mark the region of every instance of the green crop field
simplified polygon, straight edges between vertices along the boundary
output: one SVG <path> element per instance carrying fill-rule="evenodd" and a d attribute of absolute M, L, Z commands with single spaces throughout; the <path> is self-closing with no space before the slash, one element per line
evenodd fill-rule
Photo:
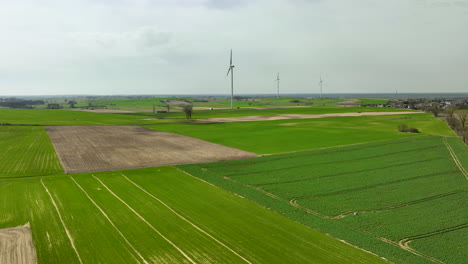
<path fill-rule="evenodd" d="M 105 105 L 110 109 L 133 110 L 148 110 L 152 111 L 154 105 L 161 110 L 165 109 L 165 104 L 160 101 L 166 100 L 186 100 L 192 103 L 194 107 L 223 108 L 230 108 L 230 98 L 205 99 L 187 98 L 171 98 L 167 97 L 165 98 L 151 98 L 135 99 L 115 98 L 108 100 L 102 100 L 93 102 L 94 105 Z M 266 107 L 289 106 L 308 106 L 321 107 L 332 106 L 338 102 L 345 101 L 342 99 L 311 99 L 295 97 L 281 97 L 278 99 L 275 97 L 262 97 L 260 98 L 236 99 L 233 103 L 235 107 Z M 175 109 L 180 107 L 171 107 Z M 87 105 L 83 103 L 82 106 Z"/>
<path fill-rule="evenodd" d="M 145 118 L 138 115 L 123 114 L 93 113 L 80 111 L 60 110 L 40 110 L 18 109 L 0 109 L 0 123 L 21 124 L 57 125 L 129 125 L 151 123 L 155 123 L 155 121 L 141 120 Z"/>
<path fill-rule="evenodd" d="M 94 113 L 90 112 L 66 110 L 22 109 L 0 109 L 0 124 L 22 124 L 45 125 L 132 125 L 162 123 L 187 122 L 184 113 L 180 112 L 160 113 L 156 114 L 145 112 L 140 112 L 120 114 L 114 113 Z M 233 117 L 241 116 L 262 115 L 293 114 L 317 114 L 334 113 L 357 112 L 401 111 L 402 110 L 387 108 L 373 108 L 359 107 L 345 108 L 341 107 L 319 108 L 306 107 L 308 108 L 288 109 L 236 109 L 206 110 L 196 110 L 193 115 L 193 119 L 204 118 Z"/>
<path fill-rule="evenodd" d="M 43 127 L 33 126 L 0 126 L 0 177 L 43 175 L 64 173 L 60 164 L 52 144 L 46 132 Z"/>
<path fill-rule="evenodd" d="M 41 177 L 0 179 L 0 192 L 2 196 L 0 211 L 0 228 L 30 224 L 39 263 L 292 263 L 385 263 L 381 259 L 295 222 L 246 200 L 192 177 L 172 166 L 128 171 Z"/>
<path fill-rule="evenodd" d="M 429 114 L 412 114 L 408 115 L 361 117 L 337 117 L 314 119 L 303 119 L 229 123 L 213 124 L 169 124 L 144 126 L 151 129 L 186 135 L 212 142 L 249 151 L 259 154 L 267 154 L 311 149 L 359 143 L 416 136 L 432 134 L 453 136 L 454 134 L 443 121 L 436 119 Z M 423 133 L 417 134 L 398 132 L 397 128 L 402 123 L 417 128 Z"/>
<path fill-rule="evenodd" d="M 447 138 L 439 136 L 417 136 L 351 146 L 268 156 L 252 159 L 214 163 L 178 166 L 188 173 L 245 197 L 304 224 L 325 232 L 382 256 L 396 263 L 428 263 L 434 261 L 448 263 L 465 263 L 468 259 L 467 249 L 468 205 L 468 176 L 462 164 L 467 164 L 468 149 L 456 138 Z"/>

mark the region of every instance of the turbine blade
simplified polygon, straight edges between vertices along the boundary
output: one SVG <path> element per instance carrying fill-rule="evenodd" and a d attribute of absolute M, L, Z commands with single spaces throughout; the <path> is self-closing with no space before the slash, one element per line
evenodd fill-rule
<path fill-rule="evenodd" d="M 230 66 L 232 66 L 232 50 L 231 48 L 230 59 Z"/>
<path fill-rule="evenodd" d="M 227 73 L 226 77 L 227 76 L 228 76 L 231 70 L 231 67 L 229 67 Z"/>

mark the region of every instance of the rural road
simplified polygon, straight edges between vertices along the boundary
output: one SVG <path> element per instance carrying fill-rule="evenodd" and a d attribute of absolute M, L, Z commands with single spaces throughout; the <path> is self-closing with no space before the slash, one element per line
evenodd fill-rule
<path fill-rule="evenodd" d="M 197 119 L 193 121 L 196 123 L 216 123 L 237 122 L 260 121 L 280 120 L 293 119 L 312 119 L 316 118 L 339 117 L 347 117 L 370 116 L 395 115 L 412 114 L 420 114 L 424 112 L 407 111 L 409 112 L 374 112 L 352 113 L 341 113 L 319 114 L 314 115 L 312 114 L 287 114 L 273 115 L 251 116 L 231 117 L 219 118 L 215 118 Z"/>

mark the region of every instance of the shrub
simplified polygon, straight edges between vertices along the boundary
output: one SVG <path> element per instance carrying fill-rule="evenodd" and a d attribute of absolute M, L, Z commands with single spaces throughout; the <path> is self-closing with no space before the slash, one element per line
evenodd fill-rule
<path fill-rule="evenodd" d="M 410 128 L 405 132 L 412 133 L 420 133 L 420 131 L 416 128 Z"/>
<path fill-rule="evenodd" d="M 420 133 L 420 131 L 416 128 L 410 128 L 405 124 L 401 124 L 398 126 L 398 130 L 399 132 L 416 133 Z"/>
<path fill-rule="evenodd" d="M 401 132 L 407 132 L 408 128 L 409 127 L 405 124 L 400 124 L 398 127 L 398 131 Z"/>

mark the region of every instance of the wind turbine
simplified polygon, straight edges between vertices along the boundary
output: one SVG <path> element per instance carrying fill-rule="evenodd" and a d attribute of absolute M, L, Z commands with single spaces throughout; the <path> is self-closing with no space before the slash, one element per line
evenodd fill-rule
<path fill-rule="evenodd" d="M 277 81 L 277 99 L 279 99 L 279 82 L 280 84 L 279 72 L 277 75 L 277 79 L 274 81 Z"/>
<path fill-rule="evenodd" d="M 323 82 L 321 77 L 320 75 L 320 80 L 318 84 L 320 85 L 320 100 L 322 97 L 322 86 Z"/>
<path fill-rule="evenodd" d="M 231 74 L 231 109 L 233 109 L 233 75 L 234 65 L 232 63 L 232 50 L 231 48 L 230 59 L 230 65 L 226 76 L 228 76 L 230 72 Z"/>

